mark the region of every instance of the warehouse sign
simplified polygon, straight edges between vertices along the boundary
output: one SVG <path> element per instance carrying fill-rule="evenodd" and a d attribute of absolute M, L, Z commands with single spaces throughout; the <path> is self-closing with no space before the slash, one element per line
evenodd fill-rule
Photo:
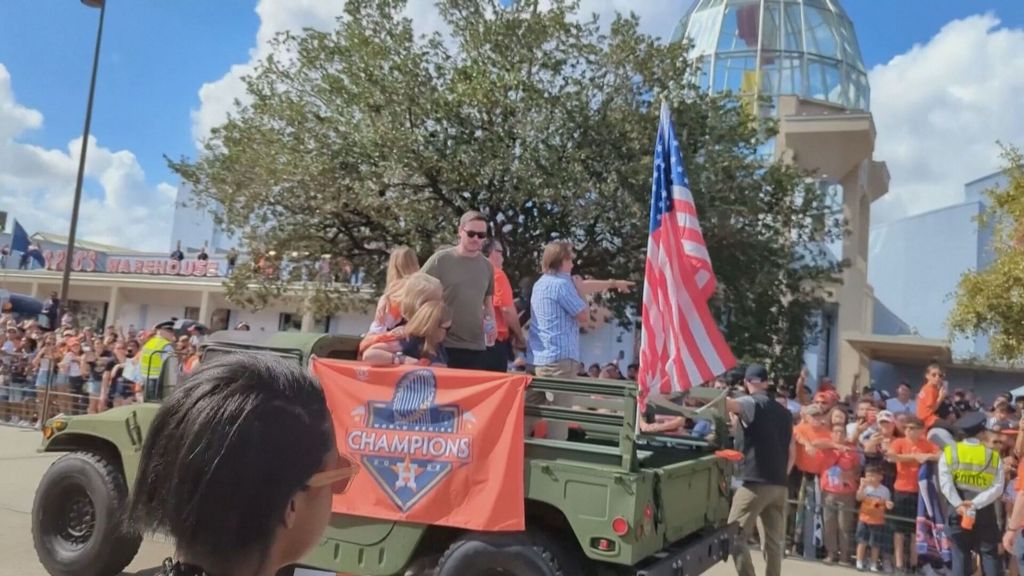
<path fill-rule="evenodd" d="M 121 257 L 90 250 L 88 251 L 76 251 L 70 264 L 73 272 L 95 272 L 117 274 L 204 277 L 220 277 L 222 274 L 220 261 L 189 259 L 179 261 L 168 258 L 151 258 Z M 68 262 L 66 250 L 47 250 L 43 253 L 47 270 L 63 271 Z"/>

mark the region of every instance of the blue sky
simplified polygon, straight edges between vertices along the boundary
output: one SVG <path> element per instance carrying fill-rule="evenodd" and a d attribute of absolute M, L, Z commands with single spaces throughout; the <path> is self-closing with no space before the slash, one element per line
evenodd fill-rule
<path fill-rule="evenodd" d="M 194 135 L 212 122 L 232 96 L 229 70 L 234 65 L 245 65 L 263 38 L 274 30 L 294 23 L 324 25 L 337 10 L 340 0 L 109 0 L 92 132 L 107 154 L 108 169 L 98 168 L 86 184 L 87 197 L 96 202 L 91 212 L 86 209 L 83 218 L 101 218 L 113 201 L 109 182 L 128 175 L 137 179 L 129 190 L 151 191 L 153 201 L 166 202 L 176 179 L 167 169 L 163 156 L 195 155 Z M 76 0 L 3 0 L 0 4 L 0 64 L 8 71 L 15 104 L 42 114 L 42 125 L 20 129 L 13 138 L 16 144 L 67 153 L 69 143 L 81 134 L 98 10 L 89 9 Z M 1024 3 L 1020 0 L 844 0 L 844 5 L 854 22 L 868 68 L 885 65 L 917 44 L 927 45 L 950 22 L 989 12 L 1001 21 L 1000 26 L 980 26 L 948 33 L 947 46 L 965 38 L 965 50 L 976 50 L 979 56 L 999 49 L 993 38 L 997 29 L 1024 31 Z M 627 5 L 641 13 L 645 29 L 661 35 L 671 32 L 672 12 L 682 12 L 686 0 L 584 0 L 585 7 L 604 12 Z M 17 206 L 10 206 L 15 194 L 5 189 L 3 157 L 0 148 L 0 208 L 20 213 L 22 220 L 60 230 L 61 214 L 47 221 L 45 210 L 28 211 L 24 199 L 45 196 L 22 185 Z M 121 226 L 82 224 L 99 241 L 128 241 L 146 232 L 144 228 L 127 231 Z M 893 118 L 878 99 L 899 97 L 874 85 L 874 108 L 881 138 L 883 118 Z M 884 145 L 899 157 L 907 143 Z M 944 175 L 954 190 L 962 173 Z M 200 87 L 212 82 L 211 94 L 200 99 Z M 169 214 L 168 210 L 146 216 L 162 222 Z M 129 155 L 133 155 L 144 176 L 132 167 Z M 411 14 L 426 14 L 430 8 L 416 7 Z M 894 189 L 906 175 L 894 173 Z M 61 187 L 66 180 L 66 166 L 52 168 L 63 173 Z M 195 111 L 202 110 L 207 120 L 196 121 Z M 935 168 L 926 168 L 921 173 L 934 178 Z M 967 77 L 962 80 L 968 86 L 981 80 Z M 921 159 L 907 158 L 908 167 L 920 163 Z M 994 137 L 1015 138 L 1017 134 L 990 134 Z M 902 132 L 895 119 L 890 132 Z M 166 240 L 143 242 L 162 247 Z M 932 102 L 931 96 L 922 95 L 922 102 Z M 0 139 L 8 137 L 0 125 Z M 59 202 L 52 212 L 61 213 Z"/>

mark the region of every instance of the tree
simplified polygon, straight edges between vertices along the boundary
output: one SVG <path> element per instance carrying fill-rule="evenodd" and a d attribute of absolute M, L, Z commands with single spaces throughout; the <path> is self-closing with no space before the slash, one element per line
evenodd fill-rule
<path fill-rule="evenodd" d="M 953 336 L 975 337 L 981 335 L 989 335 L 989 354 L 997 361 L 1016 362 L 1024 355 L 1024 157 L 1019 148 L 1008 146 L 1003 148 L 1002 157 L 1005 162 L 1008 182 L 1005 187 L 991 189 L 985 192 L 988 199 L 988 207 L 978 220 L 981 228 L 992 227 L 991 263 L 982 269 L 966 271 L 961 277 L 955 295 L 955 304 L 948 320 Z"/>
<path fill-rule="evenodd" d="M 694 83 L 684 44 L 660 42 L 639 32 L 636 16 L 619 16 L 603 30 L 595 19 L 579 18 L 579 0 L 520 0 L 505 8 L 496 0 L 439 0 L 438 5 L 449 35 L 416 36 L 409 20 L 401 17 L 402 0 L 350 0 L 334 31 L 280 35 L 271 54 L 245 82 L 251 99 L 212 132 L 199 157 L 169 163 L 227 229 L 239 234 L 244 248 L 255 255 L 298 253 L 293 270 L 311 266 L 321 254 L 342 255 L 379 282 L 390 246 L 413 245 L 423 259 L 439 245 L 454 242 L 457 217 L 469 208 L 482 210 L 507 248 L 505 268 L 513 282 L 537 274 L 542 246 L 556 236 L 574 241 L 580 273 L 642 281 L 647 235 L 653 151 L 660 100 L 668 100 L 681 131 L 691 182 L 721 289 L 713 305 L 728 318 L 728 338 L 738 355 L 774 359 L 790 370 L 797 369 L 819 300 L 819 288 L 839 267 L 825 256 L 824 243 L 841 234 L 841 222 L 830 212 L 823 192 L 793 167 L 764 161 L 758 150 L 774 133 L 771 123 L 756 121 L 737 97 L 703 94 Z M 230 298 L 256 307 L 294 287 L 285 275 L 268 275 L 241 265 L 227 282 Z M 354 302 L 349 294 L 326 286 L 306 285 L 307 302 L 318 313 L 331 313 Z M 610 305 L 619 312 L 638 301 L 638 295 L 611 298 Z"/>

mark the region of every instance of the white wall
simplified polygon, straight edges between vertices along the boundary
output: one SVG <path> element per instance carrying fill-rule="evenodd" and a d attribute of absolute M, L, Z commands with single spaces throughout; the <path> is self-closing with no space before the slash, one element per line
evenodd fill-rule
<path fill-rule="evenodd" d="M 978 267 L 984 233 L 980 233 L 974 218 L 983 210 L 981 202 L 969 202 L 882 224 L 872 228 L 870 242 L 869 279 L 877 299 L 925 338 L 946 339 L 949 334 L 946 322 L 953 305 L 952 298 L 961 274 Z M 953 341 L 953 356 L 983 355 L 988 352 L 985 344 L 972 339 Z"/>
<path fill-rule="evenodd" d="M 209 212 L 198 210 L 189 204 L 193 198 L 192 189 L 186 184 L 182 183 L 178 190 L 168 254 L 180 240 L 183 250 L 191 249 L 197 249 L 206 244 L 210 251 L 219 250 L 226 250 L 238 244 L 234 239 L 226 235 L 214 224 L 213 217 Z"/>

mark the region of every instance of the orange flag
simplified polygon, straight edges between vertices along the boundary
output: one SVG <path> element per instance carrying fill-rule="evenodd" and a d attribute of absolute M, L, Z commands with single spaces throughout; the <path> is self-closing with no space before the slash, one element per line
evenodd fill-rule
<path fill-rule="evenodd" d="M 487 531 L 524 531 L 524 394 L 530 378 L 524 375 L 413 366 L 371 367 L 363 363 L 313 358 L 312 370 L 322 384 L 333 419 L 340 452 L 360 463 L 363 469 L 345 494 L 336 495 L 332 506 L 335 513 Z"/>

